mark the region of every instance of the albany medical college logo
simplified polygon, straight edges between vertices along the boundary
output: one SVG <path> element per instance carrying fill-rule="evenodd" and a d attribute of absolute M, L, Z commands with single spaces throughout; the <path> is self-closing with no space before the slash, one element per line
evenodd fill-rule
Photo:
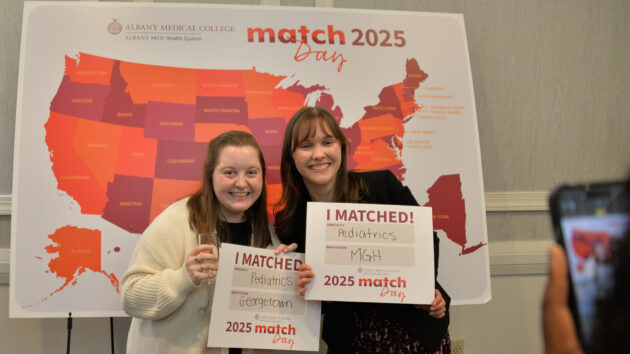
<path fill-rule="evenodd" d="M 203 41 L 203 36 L 211 32 L 215 33 L 224 32 L 222 33 L 235 32 L 235 25 L 197 24 L 168 24 L 144 22 L 142 23 L 127 23 L 123 25 L 116 19 L 112 17 L 112 22 L 108 24 L 107 31 L 112 35 L 117 35 L 124 31 L 124 36 L 118 37 L 122 40 L 141 41 Z"/>
<path fill-rule="evenodd" d="M 108 32 L 113 35 L 118 35 L 122 30 L 122 26 L 118 21 L 117 23 L 117 19 L 112 19 L 113 21 L 107 27 Z"/>

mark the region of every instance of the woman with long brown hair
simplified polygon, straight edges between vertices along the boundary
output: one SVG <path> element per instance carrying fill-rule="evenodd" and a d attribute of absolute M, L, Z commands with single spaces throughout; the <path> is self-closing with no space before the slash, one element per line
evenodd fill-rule
<path fill-rule="evenodd" d="M 212 233 L 218 246 L 223 242 L 262 247 L 280 244 L 268 221 L 266 206 L 265 163 L 259 146 L 250 134 L 231 130 L 216 137 L 209 144 L 203 172 L 202 184 L 197 192 L 170 205 L 147 228 L 138 242 L 128 269 L 121 279 L 122 299 L 125 312 L 133 317 L 128 337 L 127 353 L 228 353 L 227 348 L 206 348 L 215 273 L 216 275 L 218 256 L 212 253 L 214 245 L 197 243 L 197 233 Z"/>
<path fill-rule="evenodd" d="M 276 230 L 284 244 L 297 243 L 299 252 L 305 250 L 306 202 L 311 201 L 411 205 L 418 205 L 410 190 L 401 184 L 389 170 L 366 172 L 361 173 L 347 170 L 347 141 L 336 120 L 331 113 L 320 107 L 304 107 L 291 118 L 286 128 L 283 144 L 281 160 L 282 195 L 276 215 Z M 328 353 L 345 353 L 388 352 L 450 353 L 450 340 L 448 334 L 449 315 L 447 310 L 451 299 L 436 280 L 435 299 L 431 305 L 425 306 L 340 302 L 324 303 L 324 323 L 322 336 L 328 345 Z M 301 293 L 315 274 L 309 265 L 302 264 L 299 283 Z M 437 273 L 439 240 L 434 233 L 435 276 Z"/>

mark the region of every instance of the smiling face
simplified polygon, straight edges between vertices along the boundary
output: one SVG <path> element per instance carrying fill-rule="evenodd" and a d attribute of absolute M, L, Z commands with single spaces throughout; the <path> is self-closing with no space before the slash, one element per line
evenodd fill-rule
<path fill-rule="evenodd" d="M 220 151 L 217 162 L 212 175 L 212 182 L 215 195 L 219 201 L 221 213 L 227 222 L 240 222 L 244 220 L 244 213 L 257 201 L 261 194 L 263 186 L 263 173 L 262 168 L 257 151 L 252 146 L 226 146 Z"/>
<path fill-rule="evenodd" d="M 329 129 L 320 120 L 314 130 L 314 134 L 308 135 L 301 139 L 295 146 L 292 154 L 293 160 L 298 172 L 302 176 L 305 185 L 314 200 L 325 201 L 332 201 L 333 191 L 335 184 L 337 173 L 340 167 L 342 158 L 341 153 L 341 145 L 338 139 L 333 136 Z"/>

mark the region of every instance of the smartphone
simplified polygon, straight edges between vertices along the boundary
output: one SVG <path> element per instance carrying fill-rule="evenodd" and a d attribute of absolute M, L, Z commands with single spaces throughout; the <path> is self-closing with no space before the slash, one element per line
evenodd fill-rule
<path fill-rule="evenodd" d="M 612 249 L 625 232 L 629 221 L 627 205 L 628 193 L 623 182 L 608 182 L 587 185 L 561 186 L 550 194 L 549 203 L 556 241 L 564 247 L 568 260 L 570 283 L 570 292 L 569 303 L 583 348 L 589 348 L 596 316 L 597 304 L 598 299 L 605 297 L 610 293 L 613 283 Z"/>

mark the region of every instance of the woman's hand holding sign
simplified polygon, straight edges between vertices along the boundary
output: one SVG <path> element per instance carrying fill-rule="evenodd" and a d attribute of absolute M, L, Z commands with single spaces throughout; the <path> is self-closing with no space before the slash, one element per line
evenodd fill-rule
<path fill-rule="evenodd" d="M 429 312 L 429 315 L 437 319 L 440 319 L 444 317 L 446 313 L 446 303 L 438 289 L 435 289 L 435 297 L 431 304 L 432 305 L 419 305 L 417 307 Z"/>
<path fill-rule="evenodd" d="M 279 255 L 277 254 L 283 253 L 287 253 L 295 251 L 298 248 L 297 243 L 292 243 L 288 245 L 282 244 L 278 245 L 274 251 L 274 254 Z"/>
<path fill-rule="evenodd" d="M 306 284 L 310 283 L 315 276 L 314 272 L 312 272 L 312 267 L 307 264 L 301 264 L 299 267 L 298 280 L 295 284 L 298 286 L 298 290 L 301 295 L 304 296 L 306 289 Z"/>

